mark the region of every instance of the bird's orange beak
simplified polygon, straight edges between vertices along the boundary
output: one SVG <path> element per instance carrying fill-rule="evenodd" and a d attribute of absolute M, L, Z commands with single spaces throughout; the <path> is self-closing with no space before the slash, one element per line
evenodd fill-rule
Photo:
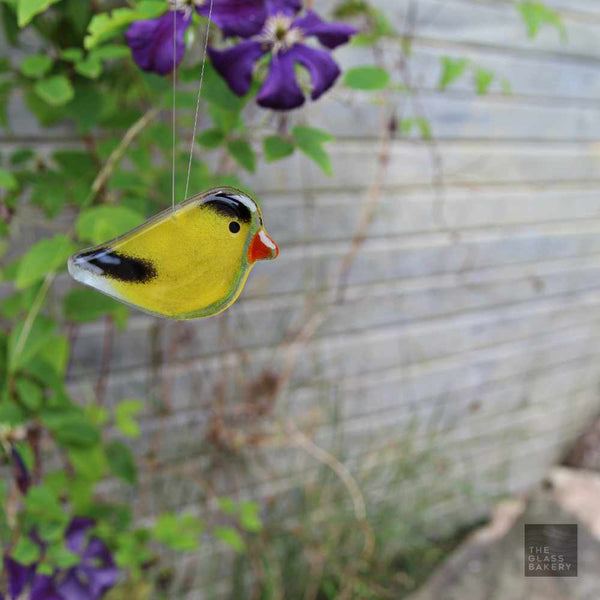
<path fill-rule="evenodd" d="M 279 253 L 279 249 L 277 245 L 267 233 L 261 228 L 254 236 L 248 249 L 248 260 L 251 264 L 258 260 L 269 260 L 277 258 Z"/>

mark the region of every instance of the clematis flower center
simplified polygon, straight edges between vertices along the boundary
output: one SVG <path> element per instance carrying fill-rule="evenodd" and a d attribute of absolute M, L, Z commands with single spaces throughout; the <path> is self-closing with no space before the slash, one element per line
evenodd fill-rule
<path fill-rule="evenodd" d="M 303 33 L 301 29 L 293 26 L 293 18 L 280 14 L 268 18 L 266 22 L 262 33 L 260 37 L 262 41 L 272 45 L 274 54 L 286 50 L 303 41 L 304 37 Z"/>
<path fill-rule="evenodd" d="M 206 2 L 206 0 L 167 0 L 171 6 L 171 10 L 182 11 L 184 12 L 186 17 L 190 16 L 194 8 L 203 6 Z"/>

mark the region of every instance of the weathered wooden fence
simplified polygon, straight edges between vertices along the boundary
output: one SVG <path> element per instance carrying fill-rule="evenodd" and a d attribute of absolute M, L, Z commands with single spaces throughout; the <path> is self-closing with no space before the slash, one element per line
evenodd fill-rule
<path fill-rule="evenodd" d="M 375 0 L 397 26 L 404 27 L 410 3 L 418 10 L 410 31 L 413 38 L 411 77 L 419 89 L 417 105 L 408 100 L 402 116 L 429 118 L 434 142 L 397 138 L 390 142 L 388 171 L 381 171 L 381 106 L 372 95 L 339 90 L 309 109 L 310 123 L 330 129 L 338 138 L 330 145 L 336 176 L 328 178 L 301 156 L 266 167 L 248 181 L 262 200 L 268 229 L 282 248 L 280 259 L 256 268 L 240 302 L 221 318 L 172 326 L 137 314 L 126 333 L 117 333 L 106 383 L 106 403 L 133 397 L 147 399 L 141 438 L 135 443 L 138 456 L 148 458 L 141 480 L 141 492 L 130 498 L 143 518 L 165 508 L 195 510 L 206 492 L 198 478 L 208 478 L 216 493 L 275 499 L 310 479 L 317 465 L 312 457 L 285 444 L 264 444 L 282 418 L 303 424 L 310 415 L 310 435 L 325 448 L 331 448 L 335 431 L 345 433 L 337 448 L 358 477 L 367 457 L 390 465 L 408 459 L 402 441 L 407 434 L 428 440 L 443 459 L 410 485 L 427 489 L 431 518 L 442 516 L 450 526 L 486 511 L 490 495 L 530 488 L 600 409 L 600 123 L 600 4 L 595 0 L 552 0 L 547 3 L 562 11 L 569 42 L 548 27 L 532 42 L 511 2 L 500 0 Z M 95 388 L 103 357 L 103 327 L 94 325 L 79 332 L 70 383 L 84 398 Z M 213 546 L 180 564 L 177 597 L 201 597 L 198 590 L 222 579 L 228 560 L 209 561 Z M 437 91 L 441 56 L 464 57 L 497 75 L 488 95 L 478 96 L 468 75 L 444 92 Z M 382 186 L 366 240 L 349 271 L 344 302 L 336 303 L 337 278 L 377 176 Z M 293 339 L 317 311 L 328 315 L 310 338 L 299 343 L 284 395 L 277 382 L 291 352 L 281 341 Z M 345 66 L 373 62 L 367 50 L 346 47 L 336 53 Z M 71 144 L 68 132 L 55 132 L 39 145 Z M 392 67 L 399 51 L 390 42 L 382 58 Z M 238 443 L 250 458 L 242 470 L 235 459 Z M 458 482 L 470 482 L 472 493 L 456 492 Z M 41 135 L 23 120 L 22 135 Z M 511 95 L 502 94 L 501 80 L 510 81 Z M 105 493 L 131 494 L 110 486 Z M 2 147 L 19 141 L 3 138 Z M 393 101 L 403 107 L 400 91 Z"/>

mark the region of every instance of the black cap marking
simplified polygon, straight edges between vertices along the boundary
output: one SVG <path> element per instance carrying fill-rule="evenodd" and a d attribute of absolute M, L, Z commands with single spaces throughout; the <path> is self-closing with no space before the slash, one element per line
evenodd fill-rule
<path fill-rule="evenodd" d="M 157 277 L 157 272 L 151 261 L 143 259 L 126 256 L 105 248 L 106 249 L 94 250 L 80 253 L 75 259 L 74 263 L 78 266 L 91 271 L 99 275 L 125 282 L 134 283 L 145 283 Z"/>
<path fill-rule="evenodd" d="M 222 215 L 233 218 L 245 223 L 250 223 L 252 219 L 252 214 L 248 206 L 234 196 L 230 195 L 225 192 L 219 192 L 209 197 L 210 198 L 200 206 L 209 208 Z"/>

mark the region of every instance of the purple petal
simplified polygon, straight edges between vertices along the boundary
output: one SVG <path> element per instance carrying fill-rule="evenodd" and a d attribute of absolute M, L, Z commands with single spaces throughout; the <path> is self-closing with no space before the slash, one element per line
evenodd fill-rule
<path fill-rule="evenodd" d="M 311 95 L 312 99 L 316 100 L 323 94 L 333 86 L 340 74 L 340 68 L 327 51 L 311 47 L 301 44 L 297 44 L 289 50 L 288 54 L 292 55 L 295 61 L 304 66 L 310 73 L 313 88 Z"/>
<path fill-rule="evenodd" d="M 97 600 L 92 597 L 89 587 L 79 579 L 76 569 L 72 569 L 62 581 L 57 585 L 57 589 L 60 596 L 61 600 Z"/>
<path fill-rule="evenodd" d="M 92 598 L 100 598 L 110 589 L 116 585 L 119 575 L 119 569 L 115 566 L 104 568 L 94 568 L 84 567 L 79 570 L 86 574 L 87 581 L 89 582 L 89 590 Z"/>
<path fill-rule="evenodd" d="M 14 473 L 18 488 L 22 494 L 26 494 L 30 486 L 31 480 L 26 466 L 19 452 L 13 447 L 12 450 L 12 455 L 14 462 Z"/>
<path fill-rule="evenodd" d="M 264 107 L 279 110 L 290 110 L 302 106 L 305 100 L 304 95 L 296 80 L 294 68 L 294 63 L 295 59 L 293 51 L 296 47 L 288 51 L 279 53 L 273 56 L 269 72 L 258 94 L 257 99 L 258 104 Z"/>
<path fill-rule="evenodd" d="M 67 548 L 72 552 L 80 554 L 84 551 L 84 544 L 86 540 L 87 533 L 93 528 L 95 524 L 93 520 L 82 517 L 74 517 L 71 521 L 65 533 L 65 540 Z"/>
<path fill-rule="evenodd" d="M 29 600 L 65 600 L 62 596 L 58 594 L 54 582 L 50 577 L 42 575 L 37 575 L 33 583 Z"/>
<path fill-rule="evenodd" d="M 156 19 L 137 21 L 131 24 L 126 33 L 127 44 L 131 47 L 133 59 L 142 70 L 153 72 L 164 75 L 173 71 L 173 48 L 174 34 L 176 29 L 175 61 L 178 66 L 183 58 L 185 51 L 185 32 L 190 22 L 190 18 L 185 16 L 182 12 L 176 11 L 176 25 L 175 27 L 173 12 L 168 12 Z"/>
<path fill-rule="evenodd" d="M 217 72 L 223 77 L 233 91 L 239 96 L 243 96 L 247 94 L 252 84 L 252 76 L 255 63 L 261 57 L 268 51 L 268 47 L 256 41 L 244 41 L 231 48 L 221 51 L 209 47 L 209 54 L 212 63 Z"/>
<path fill-rule="evenodd" d="M 287 16 L 293 16 L 302 10 L 302 0 L 266 0 L 267 10 L 268 14 L 271 16 L 279 14 L 283 14 Z"/>
<path fill-rule="evenodd" d="M 19 597 L 30 582 L 35 571 L 35 566 L 24 566 L 18 563 L 9 557 L 4 557 L 4 567 L 8 575 L 8 593 L 10 598 L 15 599 Z"/>
<path fill-rule="evenodd" d="M 211 19 L 222 31 L 225 36 L 237 36 L 248 38 L 260 32 L 264 25 L 267 15 L 264 0 L 216 0 L 213 7 Z M 202 6 L 197 8 L 197 12 L 201 15 L 208 18 L 210 11 L 210 2 L 205 2 Z"/>
<path fill-rule="evenodd" d="M 334 22 L 324 22 L 314 11 L 310 11 L 301 17 L 295 20 L 293 25 L 299 28 L 304 32 L 305 36 L 316 36 L 320 43 L 328 48 L 333 49 L 348 42 L 351 36 L 355 35 L 359 29 L 344 23 Z"/>

